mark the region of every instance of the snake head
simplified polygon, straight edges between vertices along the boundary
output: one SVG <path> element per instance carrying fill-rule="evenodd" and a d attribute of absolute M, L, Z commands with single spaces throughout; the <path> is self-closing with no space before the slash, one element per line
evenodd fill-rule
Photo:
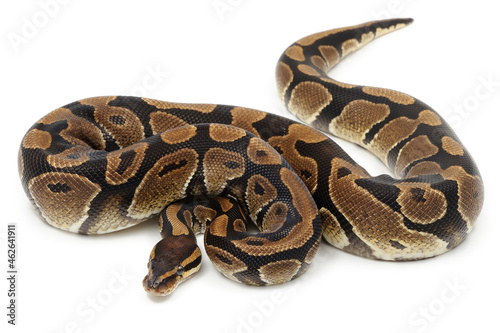
<path fill-rule="evenodd" d="M 165 296 L 171 294 L 177 287 L 181 283 L 190 277 L 200 269 L 201 263 L 201 251 L 194 240 L 181 236 L 172 236 L 163 239 L 157 243 L 151 252 L 150 258 L 148 264 L 148 275 L 144 278 L 143 283 L 144 288 L 148 293 L 158 296 Z"/>

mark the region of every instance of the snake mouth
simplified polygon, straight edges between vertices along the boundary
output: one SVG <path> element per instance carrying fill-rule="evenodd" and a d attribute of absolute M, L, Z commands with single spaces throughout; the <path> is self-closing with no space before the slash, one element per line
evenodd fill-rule
<path fill-rule="evenodd" d="M 199 261 L 198 264 L 192 268 L 186 271 L 183 271 L 183 274 L 175 274 L 169 275 L 155 276 L 151 270 L 149 274 L 144 277 L 143 282 L 143 286 L 146 292 L 151 295 L 156 296 L 167 296 L 171 294 L 178 286 L 178 285 L 192 277 L 194 273 L 198 272 L 200 268 Z"/>
<path fill-rule="evenodd" d="M 151 295 L 156 296 L 167 296 L 171 294 L 177 287 L 181 281 L 178 279 L 169 279 L 165 281 L 159 281 L 157 278 L 149 279 L 149 276 L 146 276 L 143 280 L 143 286 L 146 292 Z"/>

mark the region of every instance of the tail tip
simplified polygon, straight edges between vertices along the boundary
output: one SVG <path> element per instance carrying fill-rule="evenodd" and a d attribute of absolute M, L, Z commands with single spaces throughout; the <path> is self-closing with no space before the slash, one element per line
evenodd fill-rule
<path fill-rule="evenodd" d="M 401 23 L 404 23 L 406 25 L 412 24 L 414 21 L 414 19 L 412 18 L 404 18 L 400 20 L 404 21 Z"/>

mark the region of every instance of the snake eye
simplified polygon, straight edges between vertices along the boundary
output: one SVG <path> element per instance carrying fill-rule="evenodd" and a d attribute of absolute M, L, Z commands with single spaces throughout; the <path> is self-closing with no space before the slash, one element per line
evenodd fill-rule
<path fill-rule="evenodd" d="M 181 275 L 184 273 L 184 266 L 180 265 L 179 266 L 178 264 L 177 269 L 176 275 L 180 276 Z"/>

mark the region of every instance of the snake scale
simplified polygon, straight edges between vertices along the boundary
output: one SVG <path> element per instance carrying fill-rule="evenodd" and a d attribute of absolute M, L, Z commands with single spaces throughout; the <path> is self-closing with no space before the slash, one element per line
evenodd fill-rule
<path fill-rule="evenodd" d="M 412 19 L 390 19 L 317 33 L 301 39 L 286 49 L 275 68 L 279 96 L 291 113 L 313 127 L 276 115 L 247 108 L 222 105 L 171 103 L 140 97 L 111 96 L 83 99 L 55 110 L 38 121 L 23 138 L 18 158 L 20 176 L 26 193 L 43 220 L 57 228 L 83 234 L 102 234 L 130 227 L 159 214 L 162 239 L 152 250 L 144 283 L 145 290 L 156 295 L 167 295 L 200 268 L 201 253 L 194 234 L 203 232 L 206 253 L 218 270 L 230 279 L 252 285 L 280 284 L 300 276 L 312 262 L 322 238 L 343 251 L 369 258 L 399 261 L 423 259 L 441 254 L 459 245 L 471 230 L 481 210 L 483 199 L 483 183 L 473 159 L 444 119 L 424 103 L 406 94 L 387 89 L 340 83 L 326 74 L 343 58 L 380 36 L 408 25 Z M 388 175 L 371 176 L 322 131 L 359 144 L 377 156 L 393 171 L 395 178 Z M 249 220 L 259 229 L 251 231 Z"/>

